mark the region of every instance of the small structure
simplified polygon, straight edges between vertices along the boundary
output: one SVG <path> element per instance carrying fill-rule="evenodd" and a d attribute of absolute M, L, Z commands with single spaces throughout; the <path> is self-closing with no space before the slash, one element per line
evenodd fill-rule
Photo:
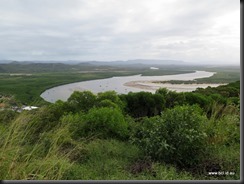
<path fill-rule="evenodd" d="M 39 107 L 33 106 L 26 106 L 21 109 L 23 110 L 30 110 L 37 109 Z"/>
<path fill-rule="evenodd" d="M 150 69 L 154 70 L 158 70 L 159 68 L 154 67 L 150 67 Z"/>

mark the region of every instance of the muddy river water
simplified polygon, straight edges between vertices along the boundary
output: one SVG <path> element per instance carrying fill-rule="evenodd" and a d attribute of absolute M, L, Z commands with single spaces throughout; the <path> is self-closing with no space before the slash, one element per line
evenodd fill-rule
<path fill-rule="evenodd" d="M 156 81 L 180 80 L 194 80 L 194 79 L 210 77 L 215 74 L 212 72 L 201 71 L 197 71 L 192 73 L 179 74 L 175 75 L 153 76 L 143 76 L 139 75 L 116 77 L 108 78 L 104 79 L 92 80 L 67 84 L 51 88 L 43 92 L 40 96 L 45 100 L 54 103 L 55 101 L 60 100 L 66 101 L 69 97 L 74 91 L 81 91 L 88 90 L 96 94 L 96 93 L 108 91 L 113 90 L 120 94 L 126 94 L 131 91 L 132 92 L 146 91 L 150 92 L 154 92 L 161 87 L 164 87 L 177 92 L 186 91 L 192 91 L 199 87 L 204 88 L 210 86 L 215 87 L 221 84 L 179 84 L 159 83 Z"/>

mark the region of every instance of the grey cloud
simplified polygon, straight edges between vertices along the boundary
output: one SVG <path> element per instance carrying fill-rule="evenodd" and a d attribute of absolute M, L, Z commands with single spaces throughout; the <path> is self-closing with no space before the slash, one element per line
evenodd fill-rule
<path fill-rule="evenodd" d="M 238 43 L 239 35 L 234 32 L 230 16 L 230 26 L 228 23 L 216 28 L 217 20 L 226 21 L 222 17 L 240 9 L 240 4 L 232 0 L 206 0 L 202 1 L 188 0 L 170 0 L 172 1 L 162 0 L 78 0 L 0 0 L 0 59 L 26 59 L 33 60 L 37 59 L 57 60 L 61 59 L 92 60 L 114 60 L 143 58 L 150 59 L 176 59 L 194 61 L 199 61 L 197 55 L 209 59 L 218 61 L 221 60 L 239 62 L 240 60 L 239 54 L 240 46 L 232 43 Z M 228 54 L 220 54 L 226 51 L 228 47 L 233 52 Z M 224 38 L 226 38 L 224 42 L 220 41 Z M 234 25 L 237 28 L 241 25 Z"/>

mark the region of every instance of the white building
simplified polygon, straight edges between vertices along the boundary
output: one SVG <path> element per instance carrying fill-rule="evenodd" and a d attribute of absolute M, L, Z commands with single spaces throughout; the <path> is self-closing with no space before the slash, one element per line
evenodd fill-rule
<path fill-rule="evenodd" d="M 30 110 L 37 109 L 39 107 L 33 106 L 26 106 L 21 109 L 23 110 Z"/>

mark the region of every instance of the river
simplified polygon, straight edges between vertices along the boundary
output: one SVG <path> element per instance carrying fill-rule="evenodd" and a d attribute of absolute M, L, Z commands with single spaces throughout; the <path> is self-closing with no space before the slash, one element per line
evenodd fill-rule
<path fill-rule="evenodd" d="M 175 75 L 153 76 L 143 76 L 139 75 L 116 77 L 108 78 L 104 79 L 92 80 L 67 84 L 55 87 L 47 90 L 42 93 L 41 97 L 45 100 L 52 103 L 56 102 L 57 100 L 61 100 L 66 101 L 69 97 L 74 91 L 81 91 L 88 90 L 96 94 L 96 93 L 108 91 L 113 90 L 120 94 L 126 94 L 129 92 L 136 92 L 143 91 L 154 92 L 161 87 L 165 87 L 169 89 L 169 90 L 173 90 L 178 92 L 183 91 L 192 91 L 199 87 L 205 88 L 208 86 L 215 87 L 221 84 L 164 84 L 154 83 L 151 81 L 156 81 L 179 80 L 192 80 L 200 78 L 210 77 L 215 74 L 212 72 L 201 71 L 197 71 L 192 73 L 179 74 Z"/>

